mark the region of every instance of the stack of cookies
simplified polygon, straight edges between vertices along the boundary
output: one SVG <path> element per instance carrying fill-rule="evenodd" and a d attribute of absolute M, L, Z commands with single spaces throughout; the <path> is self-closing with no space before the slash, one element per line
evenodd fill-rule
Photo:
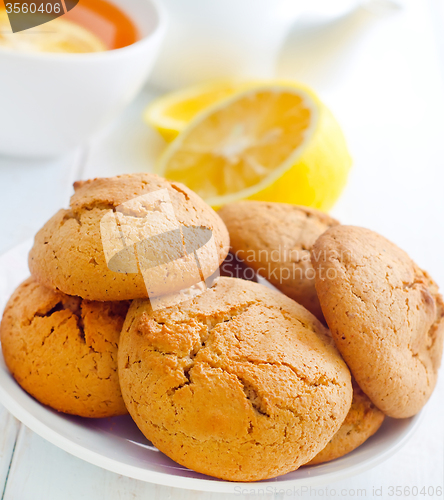
<path fill-rule="evenodd" d="M 400 249 L 371 230 L 341 225 L 327 215 L 304 207 L 262 202 L 239 202 L 223 207 L 217 214 L 187 187 L 146 173 L 76 183 L 69 210 L 60 210 L 37 234 L 29 258 L 31 277 L 16 289 L 4 312 L 0 330 L 3 354 L 7 365 L 19 384 L 39 401 L 59 411 L 87 417 L 107 417 L 129 413 L 141 431 L 161 451 L 184 466 L 206 474 L 232 481 L 253 481 L 275 477 L 304 466 L 322 463 L 349 453 L 377 431 L 386 415 L 402 419 L 416 414 L 428 400 L 436 383 L 444 341 L 444 305 L 434 281 Z M 243 266 L 268 280 L 272 287 L 239 278 L 218 277 L 218 270 L 230 251 L 232 256 L 243 262 Z"/>
<path fill-rule="evenodd" d="M 215 212 L 196 195 L 184 186 L 169 182 L 153 174 L 138 174 L 75 183 L 69 209 L 59 210 L 37 234 L 29 258 L 31 277 L 17 288 L 6 307 L 1 325 L 1 339 L 3 354 L 8 368 L 22 387 L 41 402 L 59 411 L 86 417 L 110 417 L 128 413 L 120 389 L 117 367 L 117 353 L 120 334 L 132 299 L 148 297 L 147 287 L 141 273 L 134 266 L 125 248 L 119 248 L 110 227 L 110 216 L 117 215 L 118 231 L 123 233 L 125 221 L 135 233 L 141 230 L 140 225 L 168 225 L 168 210 L 173 211 L 177 220 L 184 226 L 209 228 L 212 232 L 215 244 L 216 258 L 211 261 L 210 274 L 216 270 L 228 252 L 229 239 L 226 228 Z M 195 284 L 191 265 L 186 259 L 180 267 L 173 261 L 166 271 L 172 274 L 168 280 L 154 268 L 149 287 L 161 294 L 167 295 Z M 110 261 L 105 252 L 111 247 L 118 250 Z M 171 248 L 155 248 L 162 256 L 171 252 Z M 162 205 L 166 206 L 167 215 L 162 220 Z"/>

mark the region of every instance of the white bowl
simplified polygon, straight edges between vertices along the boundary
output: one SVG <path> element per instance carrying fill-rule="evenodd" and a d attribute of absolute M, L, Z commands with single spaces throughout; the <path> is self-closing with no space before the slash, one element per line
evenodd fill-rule
<path fill-rule="evenodd" d="M 67 152 L 84 142 L 108 123 L 135 97 L 147 78 L 158 53 L 165 29 L 165 18 L 156 0 L 111 0 L 118 6 L 135 22 L 140 34 L 140 40 L 124 48 L 96 53 L 79 54 L 23 53 L 4 48 L 0 48 L 0 154 L 24 157 L 51 157 Z"/>

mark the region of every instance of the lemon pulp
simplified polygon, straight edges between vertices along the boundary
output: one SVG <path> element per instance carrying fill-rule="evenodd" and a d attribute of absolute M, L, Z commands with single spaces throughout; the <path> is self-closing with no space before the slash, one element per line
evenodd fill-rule
<path fill-rule="evenodd" d="M 159 98 L 152 102 L 146 109 L 144 113 L 144 117 L 146 122 L 158 130 L 165 140 L 170 141 L 174 139 L 187 125 L 195 115 L 209 106 L 233 94 L 238 90 L 244 87 L 240 84 L 223 81 L 218 81 L 194 86 L 186 89 L 173 92 Z"/>
<path fill-rule="evenodd" d="M 329 111 L 312 92 L 301 86 L 293 84 L 257 85 L 220 101 L 197 114 L 166 150 L 159 163 L 159 173 L 173 180 L 182 182 L 195 191 L 210 204 L 215 207 L 243 198 L 301 204 L 325 210 L 330 209 L 344 187 L 351 162 L 341 129 Z"/>
<path fill-rule="evenodd" d="M 98 36 L 74 22 L 58 18 L 51 20 L 51 22 L 28 29 L 22 32 L 13 33 L 10 26 L 6 10 L 0 8 L 0 47 L 4 47 L 9 49 L 21 52 L 87 53 L 92 52 L 99 52 L 107 50 L 106 46 Z"/>

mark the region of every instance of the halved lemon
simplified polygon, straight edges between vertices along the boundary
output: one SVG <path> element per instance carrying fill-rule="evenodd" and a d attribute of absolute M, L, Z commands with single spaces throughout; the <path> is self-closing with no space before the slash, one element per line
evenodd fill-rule
<path fill-rule="evenodd" d="M 52 20 L 48 23 L 40 25 L 36 27 L 28 29 L 22 32 L 12 33 L 7 14 L 5 9 L 0 9 L 0 47 L 3 47 L 22 52 L 51 52 L 74 53 L 84 53 L 105 51 L 107 48 L 100 38 L 90 31 L 76 23 L 66 20 L 58 18 Z"/>
<path fill-rule="evenodd" d="M 225 98 L 234 94 L 235 92 L 246 88 L 246 84 L 224 81 L 217 81 L 193 86 L 185 89 L 169 93 L 155 100 L 149 104 L 144 113 L 144 117 L 145 121 L 159 132 L 166 141 L 170 142 L 183 130 L 194 116 L 209 106 Z"/>
<path fill-rule="evenodd" d="M 328 109 L 312 91 L 300 85 L 285 82 L 277 84 L 260 84 L 237 93 L 220 101 L 197 114 L 178 137 L 169 145 L 159 161 L 158 168 L 160 175 L 183 183 L 196 192 L 211 205 L 216 208 L 239 199 L 248 199 L 299 204 L 326 210 L 330 209 L 344 188 L 351 165 L 351 160 L 341 128 Z"/>

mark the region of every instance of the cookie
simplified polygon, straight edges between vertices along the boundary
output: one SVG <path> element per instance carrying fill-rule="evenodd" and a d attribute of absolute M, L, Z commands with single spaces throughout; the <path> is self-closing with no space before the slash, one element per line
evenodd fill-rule
<path fill-rule="evenodd" d="M 230 235 L 231 251 L 244 262 L 286 295 L 298 302 L 320 319 L 322 319 L 322 313 L 315 287 L 315 273 L 310 261 L 310 251 L 317 238 L 329 228 L 338 224 L 336 220 L 324 213 L 307 207 L 278 203 L 251 201 L 241 201 L 224 206 L 218 213 L 227 226 Z"/>
<path fill-rule="evenodd" d="M 218 215 L 194 193 L 183 185 L 168 181 L 154 174 L 145 173 L 97 179 L 74 183 L 75 193 L 71 198 L 70 209 L 59 211 L 36 235 L 34 245 L 29 255 L 29 265 L 32 276 L 43 285 L 63 292 L 90 300 L 111 301 L 160 296 L 173 293 L 200 283 L 213 274 L 228 253 L 229 241 L 227 230 Z"/>
<path fill-rule="evenodd" d="M 374 404 L 388 416 L 402 418 L 413 416 L 420 411 L 429 398 L 435 386 L 442 355 L 444 334 L 444 305 L 437 286 L 427 273 L 419 268 L 405 252 L 379 234 L 363 228 L 348 226 L 338 226 L 330 229 L 317 240 L 312 250 L 312 263 L 316 270 L 316 287 L 323 312 L 337 346 L 361 388 Z"/>
<path fill-rule="evenodd" d="M 205 474 L 232 481 L 252 481 L 275 477 L 296 469 L 316 456 L 338 430 L 349 411 L 352 397 L 352 389 L 349 371 L 336 349 L 327 329 L 307 310 L 289 298 L 260 284 L 232 278 L 219 278 L 215 285 L 193 300 L 163 310 L 153 311 L 148 300 L 133 301 L 122 331 L 118 360 L 119 374 L 123 396 L 132 417 L 142 432 L 161 451 L 180 464 Z"/>
<path fill-rule="evenodd" d="M 320 453 L 306 465 L 316 465 L 337 459 L 349 453 L 361 445 L 379 429 L 383 422 L 385 417 L 384 413 L 379 410 L 362 391 L 356 382 L 352 378 L 353 390 L 353 397 L 351 407 L 344 421 L 339 430 Z"/>
<path fill-rule="evenodd" d="M 42 403 L 62 412 L 85 417 L 110 417 L 127 413 L 121 394 L 117 370 L 117 351 L 120 333 L 129 306 L 129 302 L 90 302 L 47 289 L 30 278 L 18 287 L 8 302 L 0 326 L 1 345 L 6 365 L 22 388 Z"/>

